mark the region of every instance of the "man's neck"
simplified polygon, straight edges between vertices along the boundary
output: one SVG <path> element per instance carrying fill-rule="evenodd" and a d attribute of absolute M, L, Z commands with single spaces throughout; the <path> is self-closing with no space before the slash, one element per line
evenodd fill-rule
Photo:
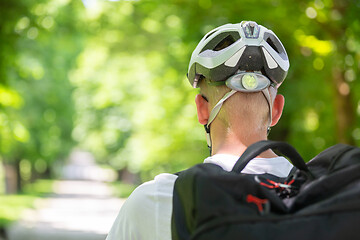
<path fill-rule="evenodd" d="M 213 144 L 212 155 L 217 154 L 228 154 L 235 155 L 239 156 L 243 154 L 247 147 L 256 142 L 263 140 L 267 140 L 267 134 L 254 134 L 256 133 L 248 134 L 237 135 L 229 131 L 219 137 L 215 136 L 213 140 Z M 272 150 L 268 150 L 257 156 L 263 158 L 272 158 L 277 156 Z"/>

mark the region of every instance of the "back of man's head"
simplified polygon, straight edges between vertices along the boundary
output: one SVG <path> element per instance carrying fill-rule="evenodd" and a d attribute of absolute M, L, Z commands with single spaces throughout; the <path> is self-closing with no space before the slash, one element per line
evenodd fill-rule
<path fill-rule="evenodd" d="M 237 92 L 232 97 L 227 99 L 223 104 L 216 118 L 219 121 L 221 121 L 224 127 L 229 130 L 243 132 L 244 129 L 250 129 L 253 131 L 266 131 L 269 124 L 269 108 L 266 100 L 261 92 L 250 93 L 242 92 Z M 200 81 L 199 86 L 201 93 L 208 101 L 210 110 L 211 111 L 224 95 L 231 90 L 225 85 L 219 86 L 210 86 L 205 79 Z M 275 94 L 276 90 L 272 93 Z"/>
<path fill-rule="evenodd" d="M 266 131 L 270 126 L 272 122 L 272 109 L 277 90 L 286 77 L 289 66 L 287 54 L 282 44 L 275 34 L 270 30 L 252 21 L 244 21 L 237 24 L 227 24 L 219 27 L 211 31 L 204 36 L 192 54 L 188 71 L 188 77 L 190 84 L 194 87 L 200 87 L 201 93 L 208 103 L 210 110 L 208 121 L 204 124 L 210 138 L 210 124 L 215 120 L 220 123 L 227 129 L 231 131 L 242 131 L 249 128 L 253 131 Z M 211 141 L 207 142 L 211 145 Z"/>

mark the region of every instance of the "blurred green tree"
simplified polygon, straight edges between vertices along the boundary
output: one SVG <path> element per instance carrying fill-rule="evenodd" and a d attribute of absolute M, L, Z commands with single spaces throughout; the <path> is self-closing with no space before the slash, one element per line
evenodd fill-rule
<path fill-rule="evenodd" d="M 200 0 L 198 1 L 180 1 L 98 2 L 94 25 L 101 37 L 89 45 L 89 52 L 83 52 L 82 63 L 74 75 L 78 94 L 92 99 L 93 108 L 86 100 L 87 114 L 95 120 L 90 125 L 80 118 L 88 115 L 80 115 L 74 132 L 80 142 L 87 144 L 97 151 L 103 160 L 118 168 L 128 167 L 133 171 L 143 171 L 145 178 L 149 178 L 162 171 L 175 171 L 202 161 L 207 152 L 201 127 L 197 125 L 193 99 L 196 92 L 189 87 L 185 75 L 191 52 L 204 34 L 211 29 L 224 23 L 252 19 L 274 30 L 284 44 L 290 57 L 291 67 L 286 83 L 280 88 L 280 92 L 286 96 L 287 103 L 282 121 L 272 132 L 271 138 L 290 142 L 296 146 L 307 160 L 325 148 L 337 142 L 355 144 L 359 142 L 360 134 L 356 124 L 359 120 L 357 90 L 359 86 L 356 80 L 359 70 L 359 42 L 355 37 L 359 32 L 359 19 L 357 15 L 359 4 L 355 1 L 318 0 L 312 1 L 298 1 L 291 4 L 284 0 L 256 1 L 256 8 L 253 1 L 222 1 Z M 86 60 L 92 56 L 96 56 L 91 64 Z M 114 124 L 107 124 L 111 115 Z M 83 91 L 90 86 L 92 91 Z M 78 79 L 87 79 L 87 83 Z"/>
<path fill-rule="evenodd" d="M 64 157 L 73 146 L 77 145 L 94 153 L 100 163 L 110 165 L 119 171 L 126 169 L 134 173 L 141 173 L 144 181 L 163 171 L 174 172 L 203 161 L 208 153 L 202 127 L 197 124 L 194 97 L 198 90 L 192 90 L 186 79 L 187 65 L 192 51 L 203 35 L 211 29 L 228 22 L 236 23 L 245 20 L 253 20 L 273 30 L 283 42 L 290 58 L 291 67 L 287 79 L 279 90 L 286 98 L 285 110 L 281 121 L 271 132 L 270 138 L 289 142 L 296 146 L 305 159 L 309 159 L 325 148 L 337 142 L 360 144 L 359 116 L 360 112 L 359 70 L 360 66 L 360 20 L 358 16 L 360 2 L 353 0 L 304 0 L 290 3 L 285 0 L 233 1 L 191 0 L 155 1 L 83 1 L 85 8 L 80 1 L 56 0 L 37 1 L 17 1 L 13 3 L 0 3 L 2 18 L 0 22 L 0 55 L 1 157 L 8 162 L 24 160 L 23 165 L 40 170 L 52 164 L 54 160 Z"/>
<path fill-rule="evenodd" d="M 17 189 L 21 190 L 22 183 L 44 175 L 50 177 L 56 161 L 65 159 L 74 144 L 71 135 L 74 111 L 72 99 L 72 87 L 68 80 L 68 73 L 74 65 L 76 57 L 82 49 L 82 32 L 78 28 L 80 24 L 76 24 L 80 12 L 83 8 L 82 3 L 63 1 L 30 1 L 2 2 L 0 7 L 2 15 L 0 37 L 5 41 L 0 41 L 0 48 L 6 51 L 1 51 L 0 60 L 1 92 L 0 103 L 1 109 L 0 116 L 1 120 L 0 139 L 1 158 L 12 176 L 7 176 L 17 183 Z"/>

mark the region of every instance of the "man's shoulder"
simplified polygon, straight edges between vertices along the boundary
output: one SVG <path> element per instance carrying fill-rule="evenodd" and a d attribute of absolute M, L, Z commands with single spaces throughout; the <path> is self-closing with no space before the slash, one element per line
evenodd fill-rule
<path fill-rule="evenodd" d="M 159 196 L 164 194 L 168 195 L 172 195 L 173 188 L 177 175 L 167 173 L 164 173 L 157 175 L 153 180 L 145 182 L 137 187 L 132 193 L 129 197 L 127 201 L 129 203 L 133 203 L 134 206 L 138 207 L 138 204 L 143 203 L 148 200 L 149 204 L 160 197 Z"/>
<path fill-rule="evenodd" d="M 170 226 L 172 203 L 173 188 L 177 175 L 164 173 L 156 176 L 153 180 L 145 182 L 136 188 L 123 205 L 117 218 L 110 232 L 107 240 L 118 239 L 170 239 Z"/>
<path fill-rule="evenodd" d="M 167 187 L 171 187 L 174 183 L 176 179 L 178 176 L 174 174 L 167 173 L 163 173 L 154 177 L 154 179 L 143 183 L 136 188 L 133 193 L 134 194 L 140 194 L 144 192 L 146 193 L 150 189 L 152 193 L 160 188 L 160 190 L 167 186 Z"/>

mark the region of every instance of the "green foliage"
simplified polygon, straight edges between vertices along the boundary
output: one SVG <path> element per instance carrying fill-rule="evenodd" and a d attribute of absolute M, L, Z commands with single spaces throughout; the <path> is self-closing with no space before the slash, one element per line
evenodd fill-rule
<path fill-rule="evenodd" d="M 44 0 L 40 1 L 0 2 L 0 9 L 3 14 L 0 26 L 0 38 L 5 41 L 0 41 L 0 49 L 5 49 L 0 57 L 0 111 L 0 151 L 2 160 L 10 164 L 28 161 L 34 178 L 46 172 L 51 171 L 51 167 L 55 161 L 64 159 L 74 144 L 71 136 L 74 110 L 72 99 L 72 86 L 68 80 L 68 73 L 74 65 L 74 59 L 82 48 L 81 31 L 77 32 L 77 27 L 74 23 L 82 4 L 65 1 L 57 1 Z"/>
<path fill-rule="evenodd" d="M 44 179 L 38 179 L 33 183 L 29 183 L 24 186 L 23 190 L 23 194 L 29 195 L 42 197 L 50 194 L 54 192 L 54 180 Z"/>
<path fill-rule="evenodd" d="M 118 170 L 126 167 L 134 173 L 141 173 L 143 179 L 149 179 L 161 172 L 175 172 L 200 162 L 208 155 L 202 127 L 197 123 L 194 99 L 197 90 L 192 89 L 185 78 L 191 53 L 197 43 L 207 31 L 225 23 L 252 19 L 273 30 L 283 42 L 290 58 L 290 68 L 287 79 L 280 89 L 286 100 L 285 110 L 281 121 L 271 132 L 270 138 L 291 142 L 306 159 L 310 159 L 320 151 L 337 142 L 360 144 L 360 90 L 359 81 L 360 55 L 360 21 L 358 14 L 360 6 L 357 0 L 314 0 L 292 1 L 280 0 L 238 1 L 186 0 L 164 1 L 91 1 L 85 8 L 80 1 L 55 0 L 0 2 L 1 17 L 0 26 L 0 149 L 3 160 L 10 162 L 16 159 L 29 161 L 33 169 L 45 162 L 47 167 L 53 165 L 54 161 L 63 158 L 74 145 L 92 151 L 100 163 L 109 165 Z"/>
<path fill-rule="evenodd" d="M 29 183 L 24 186 L 22 194 L 18 195 L 4 195 L 0 194 L 0 227 L 4 227 L 12 222 L 19 220 L 26 209 L 33 208 L 36 200 L 40 197 L 43 197 L 53 192 L 53 188 L 54 180 L 43 179 L 39 179 L 33 183 Z"/>
<path fill-rule="evenodd" d="M 185 75 L 190 54 L 202 36 L 211 29 L 227 22 L 238 22 L 244 19 L 252 19 L 274 30 L 284 43 L 290 57 L 291 67 L 287 80 L 280 90 L 286 97 L 287 101 L 282 122 L 272 131 L 271 138 L 290 142 L 296 146 L 306 159 L 310 159 L 321 150 L 341 140 L 337 134 L 337 113 L 336 102 L 342 100 L 335 93 L 340 87 L 333 82 L 333 69 L 337 64 L 334 59 L 346 58 L 354 70 L 349 71 L 342 68 L 349 78 L 343 84 L 343 88 L 351 85 L 351 91 L 344 95 L 356 94 L 355 78 L 358 72 L 359 51 L 353 37 L 349 38 L 353 51 L 341 53 L 344 42 L 335 33 L 345 33 L 355 37 L 359 22 L 355 13 L 359 8 L 359 4 L 349 1 L 302 1 L 290 4 L 285 1 L 257 1 L 255 9 L 252 1 L 230 2 L 217 2 L 209 0 L 203 1 L 117 2 L 103 2 L 97 7 L 96 28 L 101 30 L 103 38 L 90 43 L 88 48 L 90 52 L 84 52 L 73 79 L 78 89 L 81 101 L 86 103 L 85 107 L 78 104 L 78 112 L 86 109 L 88 115 L 79 114 L 75 133 L 80 133 L 78 140 L 91 147 L 102 159 L 117 168 L 127 166 L 134 172 L 141 170 L 145 180 L 162 171 L 172 172 L 202 161 L 207 152 L 202 129 L 196 122 L 195 108 L 193 101 L 196 92 L 187 83 Z M 110 116 L 119 118 L 116 125 L 107 123 Z M 351 136 L 343 140 L 351 143 L 360 139 Z M 353 124 L 346 130 L 358 132 Z M 91 63 L 83 61 L 91 58 Z M 347 112 L 353 112 L 354 107 Z"/>
<path fill-rule="evenodd" d="M 33 206 L 34 202 L 37 198 L 35 196 L 23 195 L 0 195 L 0 227 L 3 227 L 9 224 L 14 221 L 18 220 L 26 209 L 34 207 Z"/>

